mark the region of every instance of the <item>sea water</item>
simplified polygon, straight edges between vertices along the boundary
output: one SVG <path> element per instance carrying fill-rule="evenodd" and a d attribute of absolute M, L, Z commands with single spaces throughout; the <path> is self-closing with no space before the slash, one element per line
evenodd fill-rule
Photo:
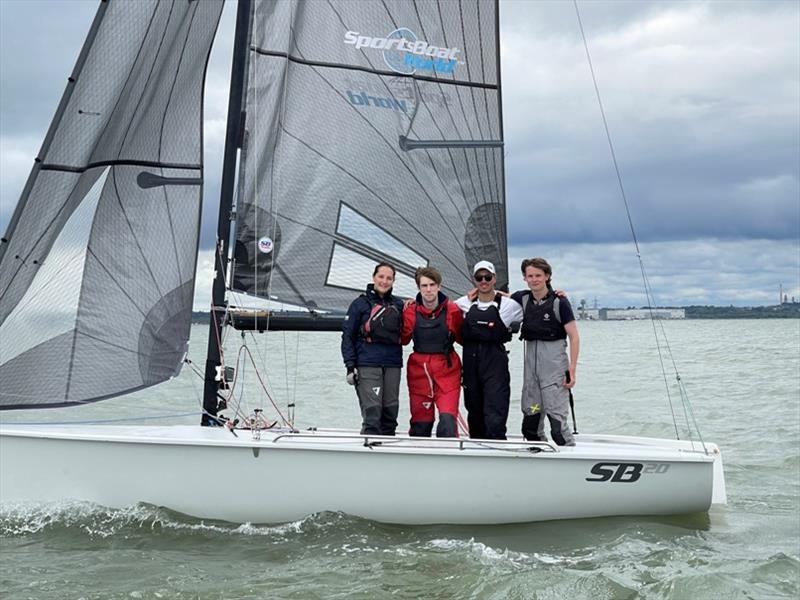
<path fill-rule="evenodd" d="M 729 504 L 713 507 L 708 515 L 590 519 L 500 526 L 392 526 L 331 512 L 280 525 L 236 524 L 195 519 L 154 506 L 136 505 L 118 511 L 80 502 L 44 506 L 3 504 L 0 489 L 0 598 L 301 598 L 681 598 L 796 598 L 800 593 L 800 320 L 775 320 L 580 322 L 581 350 L 575 393 L 575 413 L 578 432 L 670 437 L 692 429 L 692 413 L 682 405 L 674 374 L 677 365 L 703 439 L 717 443 L 723 450 Z M 345 383 L 337 333 L 274 333 L 255 335 L 228 332 L 226 364 L 240 363 L 236 399 L 245 413 L 258 405 L 271 420 L 294 402 L 296 426 L 360 427 L 355 392 Z M 207 326 L 192 328 L 189 366 L 172 382 L 125 397 L 77 408 L 1 413 L 2 422 L 107 422 L 121 419 L 149 423 L 196 423 L 203 383 L 191 368 L 203 369 Z M 512 411 L 508 428 L 515 433 L 520 426 L 521 343 L 509 343 L 512 372 Z M 231 502 L 248 491 L 248 481 L 230 481 L 223 472 L 213 484 L 230 488 Z M 401 399 L 400 429 L 408 425 L 407 395 Z M 272 400 L 266 399 L 252 363 L 267 374 L 264 382 Z M 274 492 L 281 494 L 281 473 L 274 473 Z"/>

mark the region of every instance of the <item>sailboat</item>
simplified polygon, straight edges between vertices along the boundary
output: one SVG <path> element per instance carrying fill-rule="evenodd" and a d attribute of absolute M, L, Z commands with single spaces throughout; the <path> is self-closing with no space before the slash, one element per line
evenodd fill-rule
<path fill-rule="evenodd" d="M 469 266 L 478 260 L 492 260 L 501 286 L 508 284 L 498 6 L 497 0 L 355 2 L 350 0 L 238 0 L 202 416 L 197 426 L 3 425 L 0 429 L 0 501 L 7 502 L 87 501 L 114 508 L 145 502 L 201 518 L 263 523 L 292 521 L 320 511 L 336 511 L 388 523 L 496 524 L 583 517 L 696 513 L 727 501 L 720 448 L 708 441 L 580 434 L 573 448 L 512 437 L 503 441 L 374 436 L 333 429 L 297 430 L 289 420 L 272 425 L 260 410 L 241 420 L 224 416 L 231 374 L 221 355 L 220 332 L 235 323 L 231 297 L 239 292 L 298 309 L 289 320 L 270 313 L 241 321 L 256 329 L 332 329 L 381 259 L 397 266 L 396 293 L 413 295 L 413 269 L 424 264 L 440 268 L 448 296 L 469 288 Z M 207 62 L 222 10 L 222 0 L 126 1 L 102 1 L 0 248 L 0 409 L 26 409 L 76 405 L 108 399 L 160 384 L 181 371 L 188 343 L 199 234 L 203 177 L 202 97 Z M 219 472 L 232 482 L 246 482 L 248 493 L 236 494 L 219 482 Z M 52 298 L 59 298 L 63 311 L 52 315 Z"/>

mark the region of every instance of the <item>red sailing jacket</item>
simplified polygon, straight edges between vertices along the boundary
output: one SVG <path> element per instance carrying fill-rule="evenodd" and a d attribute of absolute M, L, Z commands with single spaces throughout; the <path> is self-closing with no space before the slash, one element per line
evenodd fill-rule
<path fill-rule="evenodd" d="M 451 351 L 449 367 L 446 354 L 426 354 L 414 352 L 408 357 L 407 376 L 410 393 L 433 397 L 437 387 L 443 392 L 452 392 L 461 386 L 461 361 L 457 352 Z M 441 310 L 447 310 L 446 321 L 448 330 L 459 344 L 461 343 L 461 329 L 463 322 L 463 313 L 459 307 L 440 292 L 439 297 L 439 306 L 433 311 L 425 308 L 418 293 L 417 303 L 406 306 L 403 312 L 403 327 L 400 341 L 404 346 L 411 341 L 418 313 L 424 318 L 430 318 Z"/>

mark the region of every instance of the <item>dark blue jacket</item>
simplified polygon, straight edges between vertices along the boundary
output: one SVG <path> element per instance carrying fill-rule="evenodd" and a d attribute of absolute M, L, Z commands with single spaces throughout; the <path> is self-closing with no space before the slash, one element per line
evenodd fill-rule
<path fill-rule="evenodd" d="M 361 329 L 368 319 L 372 308 L 370 301 L 377 304 L 393 304 L 402 316 L 403 306 L 403 301 L 393 296 L 390 290 L 382 299 L 374 290 L 374 284 L 369 284 L 366 289 L 365 294 L 358 297 L 350 304 L 343 326 L 341 349 L 343 360 L 346 367 L 402 367 L 402 347 L 400 343 L 392 344 L 375 342 L 371 343 L 366 342 L 361 335 Z"/>

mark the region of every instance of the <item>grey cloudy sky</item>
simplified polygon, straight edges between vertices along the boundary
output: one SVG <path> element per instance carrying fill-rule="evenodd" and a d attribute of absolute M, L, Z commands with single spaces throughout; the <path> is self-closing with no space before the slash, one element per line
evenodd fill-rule
<path fill-rule="evenodd" d="M 579 5 L 620 169 L 647 272 L 659 304 L 775 304 L 780 283 L 790 296 L 800 297 L 800 4 L 794 0 L 671 2 L 583 0 Z M 555 269 L 554 281 L 574 298 L 598 299 L 600 306 L 643 305 L 641 277 L 573 5 L 570 1 L 501 0 L 502 65 L 508 212 L 512 287 L 517 281 L 516 266 L 524 256 L 548 256 Z M 81 0 L 0 0 L 0 228 L 4 231 L 98 4 Z M 206 116 L 206 198 L 196 306 L 206 306 L 220 173 L 233 13 L 233 5 L 226 7 L 207 79 Z"/>

